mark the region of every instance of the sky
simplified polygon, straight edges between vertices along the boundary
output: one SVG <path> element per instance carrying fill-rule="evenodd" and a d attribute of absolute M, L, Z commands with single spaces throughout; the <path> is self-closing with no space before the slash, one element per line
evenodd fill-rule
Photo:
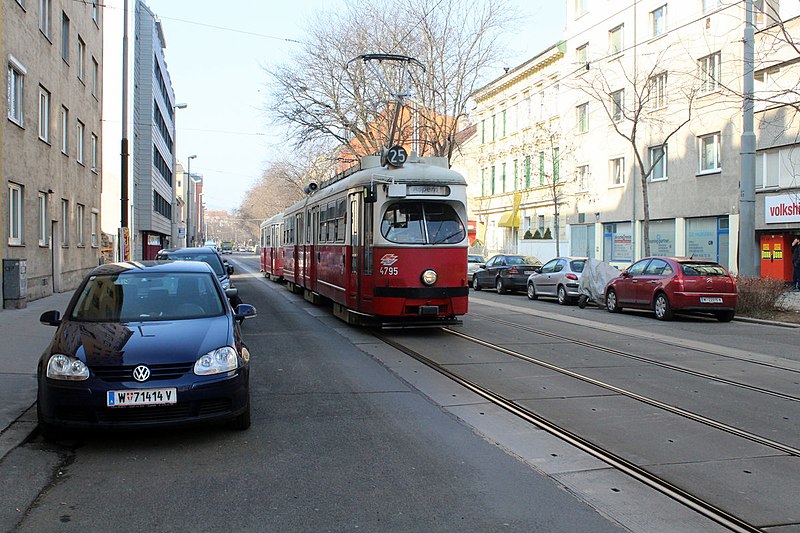
<path fill-rule="evenodd" d="M 231 211 L 239 206 L 247 190 L 256 182 L 270 161 L 291 151 L 291 142 L 282 137 L 282 129 L 272 125 L 265 110 L 268 98 L 266 67 L 285 62 L 293 51 L 299 51 L 298 41 L 304 41 L 304 27 L 315 13 L 334 10 L 342 0 L 228 0 L 224 2 L 208 0 L 144 0 L 161 21 L 166 42 L 165 56 L 177 103 L 187 103 L 187 108 L 176 110 L 176 150 L 178 159 L 186 168 L 187 156 L 197 155 L 191 162 L 191 172 L 204 176 L 204 196 L 207 209 Z M 501 66 L 515 67 L 563 38 L 565 11 L 564 0 L 508 0 L 524 21 L 515 32 L 509 32 L 509 58 L 506 65 L 498 65 L 497 72 L 487 73 L 487 81 L 502 74 Z"/>

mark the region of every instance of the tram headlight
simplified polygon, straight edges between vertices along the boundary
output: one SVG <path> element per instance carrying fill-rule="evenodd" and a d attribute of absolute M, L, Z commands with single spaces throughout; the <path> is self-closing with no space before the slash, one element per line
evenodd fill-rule
<path fill-rule="evenodd" d="M 435 284 L 438 278 L 438 274 L 434 270 L 428 269 L 423 272 L 421 276 L 421 281 L 426 285 L 431 286 Z"/>

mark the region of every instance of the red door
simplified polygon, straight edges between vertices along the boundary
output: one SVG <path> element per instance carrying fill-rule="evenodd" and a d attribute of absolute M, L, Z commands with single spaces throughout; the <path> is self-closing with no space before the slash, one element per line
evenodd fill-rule
<path fill-rule="evenodd" d="M 779 280 L 788 281 L 792 281 L 792 266 L 791 243 L 792 239 L 791 235 L 785 234 L 770 234 L 761 236 L 761 276 L 765 278 L 771 278 Z"/>

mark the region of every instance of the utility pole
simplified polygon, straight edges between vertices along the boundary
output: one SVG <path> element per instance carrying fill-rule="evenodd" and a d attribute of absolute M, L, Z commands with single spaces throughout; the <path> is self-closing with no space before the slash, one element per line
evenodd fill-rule
<path fill-rule="evenodd" d="M 754 36 L 753 15 L 754 5 L 753 0 L 745 0 L 745 7 L 744 50 L 743 59 L 744 66 L 743 77 L 744 103 L 743 110 L 743 130 L 741 138 L 741 166 L 739 211 L 740 217 L 739 236 L 738 273 L 743 276 L 758 276 L 758 261 L 755 237 L 755 197 L 756 139 L 754 131 Z"/>
<path fill-rule="evenodd" d="M 127 134 L 128 126 L 128 6 L 128 0 L 124 0 L 123 7 L 123 40 L 122 51 L 123 55 L 122 62 L 122 126 L 121 149 L 121 222 L 119 239 L 120 249 L 120 261 L 126 261 L 130 259 L 130 233 L 128 225 L 128 205 L 129 201 L 128 194 L 128 180 L 129 146 Z"/>

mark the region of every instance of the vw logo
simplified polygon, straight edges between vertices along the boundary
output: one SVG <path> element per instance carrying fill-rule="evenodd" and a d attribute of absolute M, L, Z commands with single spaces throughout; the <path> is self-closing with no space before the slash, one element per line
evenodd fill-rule
<path fill-rule="evenodd" d="M 140 366 L 135 367 L 133 371 L 133 377 L 136 381 L 141 382 L 148 380 L 151 374 L 150 370 L 147 366 L 143 365 L 138 365 Z"/>

